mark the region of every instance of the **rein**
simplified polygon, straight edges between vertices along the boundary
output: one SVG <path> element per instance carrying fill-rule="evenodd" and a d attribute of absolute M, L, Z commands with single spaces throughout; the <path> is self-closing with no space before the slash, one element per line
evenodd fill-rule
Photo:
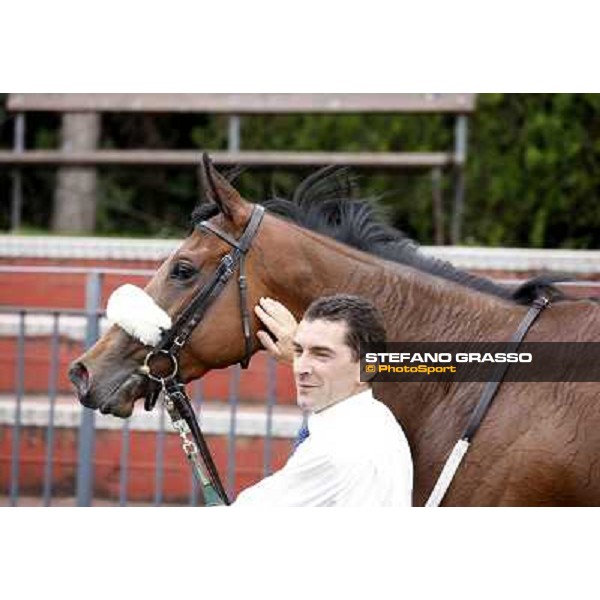
<path fill-rule="evenodd" d="M 494 380 L 487 382 L 480 399 L 462 435 L 455 445 L 442 470 L 425 506 L 430 507 L 438 507 L 442 501 L 461 463 L 503 380 L 510 365 L 509 363 L 500 363 L 495 372 Z M 532 305 L 508 343 L 507 352 L 513 352 L 517 350 L 530 328 L 541 313 L 550 303 L 547 297 L 542 296 L 535 299 Z"/>
<path fill-rule="evenodd" d="M 247 369 L 252 353 L 250 318 L 247 302 L 247 281 L 245 265 L 246 255 L 262 221 L 265 207 L 255 205 L 248 223 L 241 237 L 236 240 L 206 221 L 201 222 L 198 227 L 209 231 L 229 244 L 232 249 L 221 260 L 211 279 L 200 289 L 172 326 L 162 337 L 158 344 L 148 352 L 140 372 L 161 386 L 145 400 L 145 410 L 152 410 L 161 391 L 163 391 L 163 402 L 174 427 L 182 439 L 182 448 L 200 484 L 206 506 L 230 505 L 229 499 L 220 478 L 183 383 L 180 378 L 178 356 L 195 328 L 231 278 L 239 264 L 238 286 L 240 295 L 240 313 L 246 353 L 240 362 L 243 369 Z M 163 358 L 170 362 L 170 372 L 165 376 L 153 372 L 153 363 Z M 206 468 L 208 475 L 203 471 L 199 455 Z M 193 440 L 187 436 L 191 433 Z"/>

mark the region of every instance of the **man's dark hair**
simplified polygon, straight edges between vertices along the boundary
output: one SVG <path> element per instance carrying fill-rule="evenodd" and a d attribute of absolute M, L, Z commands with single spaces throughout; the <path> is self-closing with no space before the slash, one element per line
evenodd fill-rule
<path fill-rule="evenodd" d="M 332 322 L 345 322 L 347 326 L 346 344 L 350 347 L 354 361 L 358 361 L 361 357 L 360 346 L 367 343 L 386 343 L 386 333 L 381 312 L 368 300 L 359 296 L 344 294 L 337 294 L 319 298 L 312 302 L 304 314 L 303 319 L 308 321 L 321 320 Z"/>

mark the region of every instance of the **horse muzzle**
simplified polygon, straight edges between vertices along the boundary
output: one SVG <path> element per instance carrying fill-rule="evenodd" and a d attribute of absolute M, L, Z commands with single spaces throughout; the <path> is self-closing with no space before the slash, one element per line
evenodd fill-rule
<path fill-rule="evenodd" d="M 114 377 L 101 387 L 95 383 L 91 372 L 82 361 L 76 361 L 71 366 L 68 373 L 70 380 L 75 388 L 78 399 L 83 406 L 94 410 L 98 410 L 103 414 L 108 414 L 122 418 L 126 418 L 132 415 L 135 401 L 150 394 L 151 390 L 150 382 L 143 374 L 136 371 L 121 374 Z"/>

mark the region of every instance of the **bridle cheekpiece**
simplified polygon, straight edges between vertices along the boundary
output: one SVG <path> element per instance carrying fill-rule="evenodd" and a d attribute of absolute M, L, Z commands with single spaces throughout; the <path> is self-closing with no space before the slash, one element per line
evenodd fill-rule
<path fill-rule="evenodd" d="M 247 300 L 246 257 L 264 216 L 264 207 L 255 204 L 248 223 L 241 237 L 237 240 L 205 220 L 196 226 L 212 233 L 230 245 L 231 249 L 222 259 L 209 281 L 201 287 L 170 328 L 164 332 L 159 342 L 146 355 L 140 373 L 161 386 L 145 400 L 145 410 L 152 410 L 162 389 L 165 405 L 175 428 L 183 439 L 183 449 L 201 483 L 207 505 L 230 504 L 201 431 L 180 375 L 178 358 L 180 352 L 210 306 L 220 294 L 239 266 L 238 282 L 241 320 L 246 352 L 240 362 L 242 368 L 247 369 L 253 350 L 250 317 Z M 161 358 L 170 361 L 169 369 L 163 369 L 163 375 L 153 371 L 153 363 Z M 210 476 L 205 475 L 196 457 L 199 451 Z M 194 441 L 186 437 L 191 431 Z"/>

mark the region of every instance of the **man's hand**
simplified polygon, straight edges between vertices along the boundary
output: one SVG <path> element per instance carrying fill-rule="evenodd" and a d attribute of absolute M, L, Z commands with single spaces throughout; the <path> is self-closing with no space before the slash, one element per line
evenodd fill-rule
<path fill-rule="evenodd" d="M 257 336 L 266 350 L 278 361 L 290 364 L 293 362 L 293 338 L 298 324 L 295 318 L 289 310 L 282 304 L 270 298 L 261 298 L 254 309 L 256 314 L 271 334 L 261 330 L 257 332 Z"/>

